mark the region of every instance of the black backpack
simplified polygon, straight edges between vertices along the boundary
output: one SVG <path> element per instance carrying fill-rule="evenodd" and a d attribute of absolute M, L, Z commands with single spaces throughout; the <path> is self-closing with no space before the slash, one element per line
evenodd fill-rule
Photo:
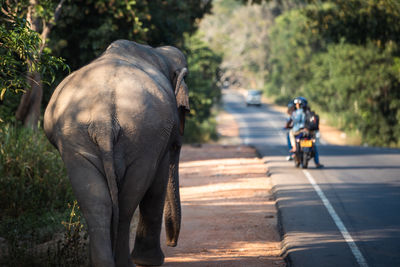
<path fill-rule="evenodd" d="M 311 131 L 319 130 L 319 115 L 317 115 L 314 111 L 308 110 L 306 111 L 306 115 L 305 128 L 306 128 Z"/>

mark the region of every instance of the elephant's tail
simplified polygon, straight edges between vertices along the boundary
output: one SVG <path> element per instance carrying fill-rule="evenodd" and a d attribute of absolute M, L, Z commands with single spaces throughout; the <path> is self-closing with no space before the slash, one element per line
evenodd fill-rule
<path fill-rule="evenodd" d="M 115 171 L 114 162 L 112 154 L 110 156 L 108 151 L 103 154 L 103 164 L 106 178 L 109 190 L 112 203 L 112 220 L 111 231 L 113 254 L 115 254 L 116 249 L 116 245 L 118 233 L 119 212 L 118 195 L 118 190 L 117 179 Z"/>
<path fill-rule="evenodd" d="M 119 192 L 118 185 L 118 178 L 115 170 L 114 155 L 114 144 L 118 138 L 120 127 L 118 123 L 113 121 L 112 124 L 105 127 L 109 130 L 101 129 L 93 124 L 89 128 L 89 132 L 93 139 L 98 145 L 101 151 L 101 157 L 103 165 L 106 181 L 109 189 L 112 206 L 111 235 L 113 253 L 115 256 L 118 233 L 119 211 L 119 205 L 118 196 Z M 106 133 L 105 136 L 99 136 L 99 133 Z"/>

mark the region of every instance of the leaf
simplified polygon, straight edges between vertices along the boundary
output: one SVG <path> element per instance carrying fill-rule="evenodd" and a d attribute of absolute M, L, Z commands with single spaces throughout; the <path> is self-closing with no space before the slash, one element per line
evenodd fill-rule
<path fill-rule="evenodd" d="M 3 101 L 4 100 L 4 96 L 7 90 L 7 88 L 3 88 L 0 95 L 0 100 Z"/>

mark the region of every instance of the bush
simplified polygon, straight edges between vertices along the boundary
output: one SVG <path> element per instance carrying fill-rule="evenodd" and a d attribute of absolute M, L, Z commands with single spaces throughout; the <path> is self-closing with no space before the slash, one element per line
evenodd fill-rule
<path fill-rule="evenodd" d="M 310 61 L 314 54 L 319 50 L 322 45 L 323 41 L 316 33 L 310 30 L 307 17 L 299 10 L 292 10 L 278 17 L 274 26 L 272 27 L 270 37 L 270 57 L 269 59 L 270 71 L 265 88 L 267 95 L 274 95 L 283 100 L 287 104 L 287 100 L 303 94 L 304 90 L 303 86 L 305 82 L 309 80 L 311 75 L 310 68 Z"/>
<path fill-rule="evenodd" d="M 400 79 L 395 76 L 398 72 L 390 48 L 382 50 L 371 43 L 366 47 L 342 43 L 328 46 L 328 51 L 313 58 L 312 65 L 313 76 L 306 88 L 306 95 L 323 110 L 332 114 L 336 114 L 341 121 L 341 126 L 344 130 L 360 132 L 363 142 L 373 145 L 386 146 L 395 146 L 400 144 L 399 134 L 395 126 L 400 124 L 398 113 L 400 109 Z"/>
<path fill-rule="evenodd" d="M 306 96 L 312 106 L 316 106 L 317 110 L 331 114 L 335 119 L 337 125 L 351 135 L 360 136 L 363 142 L 370 145 L 400 147 L 400 58 L 400 41 L 399 37 L 400 27 L 392 22 L 400 17 L 400 4 L 396 1 L 368 1 L 352 0 L 350 1 L 327 1 L 322 4 L 308 4 L 298 9 L 287 11 L 277 18 L 271 32 L 271 39 L 269 64 L 270 72 L 265 89 L 268 95 L 272 95 L 280 103 L 286 104 L 288 99 L 301 95 Z"/>
<path fill-rule="evenodd" d="M 43 243 L 38 236 L 39 232 L 38 229 L 31 229 L 31 236 L 28 238 L 12 234 L 8 236 L 7 245 L 2 247 L 2 251 L 0 251 L 0 266 L 18 266 L 22 267 L 43 266 L 55 266 L 59 267 L 78 266 L 88 266 L 88 235 L 85 227 L 82 223 L 78 205 L 75 200 L 72 205 L 68 204 L 68 210 L 63 214 L 55 214 L 57 223 L 49 224 L 54 228 L 56 225 L 58 229 L 63 225 L 64 234 L 53 235 L 51 241 Z M 38 220 L 45 225 L 47 216 L 42 216 Z M 25 224 L 25 226 L 35 226 L 40 222 L 32 221 L 35 224 L 31 225 Z M 57 231 L 61 233 L 62 228 Z M 13 228 L 8 228 L 12 232 Z M 2 226 L 8 226 L 2 223 Z"/>
<path fill-rule="evenodd" d="M 189 73 L 187 80 L 187 84 L 189 88 L 191 115 L 187 120 L 185 128 L 185 142 L 205 142 L 216 138 L 216 124 L 213 120 L 212 108 L 219 101 L 221 94 L 220 88 L 217 86 L 219 67 L 222 58 L 215 53 L 201 40 L 199 36 L 195 35 L 190 37 L 186 35 L 187 57 L 188 59 Z"/>
<path fill-rule="evenodd" d="M 26 240 L 34 240 L 38 243 L 50 240 L 55 232 L 62 230 L 61 219 L 65 214 L 67 203 L 74 201 L 72 190 L 62 161 L 58 153 L 48 141 L 42 130 L 35 132 L 29 129 L 16 127 L 3 123 L 0 127 L 0 196 L 0 221 L 0 236 L 10 241 L 15 240 L 21 241 Z"/>
<path fill-rule="evenodd" d="M 62 161 L 57 150 L 49 143 L 42 130 L 35 132 L 29 129 L 16 127 L 3 123 L 0 127 L 0 196 L 0 236 L 6 239 L 6 246 L 4 243 L 0 255 L 0 265 L 5 266 L 79 266 L 88 259 L 84 234 L 84 229 L 81 223 L 78 208 L 75 201 L 73 206 L 67 204 L 74 201 L 72 190 Z M 64 237 L 55 241 L 55 234 L 64 232 Z M 46 241 L 52 241 L 46 245 L 42 246 Z M 68 222 L 61 223 L 67 219 Z"/>
<path fill-rule="evenodd" d="M 23 128 L 18 128 L 8 125 L 1 125 L 0 130 L 0 194 L 2 197 L 0 200 L 1 217 L 8 216 L 17 217 L 25 213 L 41 214 L 45 211 L 61 209 L 65 209 L 66 203 L 73 201 L 73 193 L 62 161 L 56 149 L 49 143 L 42 130 L 35 132 L 29 129 Z"/>
<path fill-rule="evenodd" d="M 186 121 L 185 132 L 184 139 L 185 143 L 205 143 L 210 141 L 211 140 L 217 140 L 218 137 L 217 132 L 217 124 L 215 120 L 216 119 L 211 118 L 200 123 L 199 121 L 194 118 L 188 118 Z"/>

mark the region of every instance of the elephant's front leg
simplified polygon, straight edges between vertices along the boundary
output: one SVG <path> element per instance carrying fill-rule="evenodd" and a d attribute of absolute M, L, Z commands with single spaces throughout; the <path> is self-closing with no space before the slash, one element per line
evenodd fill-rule
<path fill-rule="evenodd" d="M 134 249 L 132 253 L 132 257 L 135 263 L 139 265 L 151 265 L 155 266 L 162 265 L 164 261 L 164 255 L 160 246 L 160 236 L 165 195 L 166 187 L 168 179 L 169 157 L 168 152 L 167 154 L 160 163 L 154 181 L 144 196 L 140 204 L 140 217 L 136 235 Z"/>

